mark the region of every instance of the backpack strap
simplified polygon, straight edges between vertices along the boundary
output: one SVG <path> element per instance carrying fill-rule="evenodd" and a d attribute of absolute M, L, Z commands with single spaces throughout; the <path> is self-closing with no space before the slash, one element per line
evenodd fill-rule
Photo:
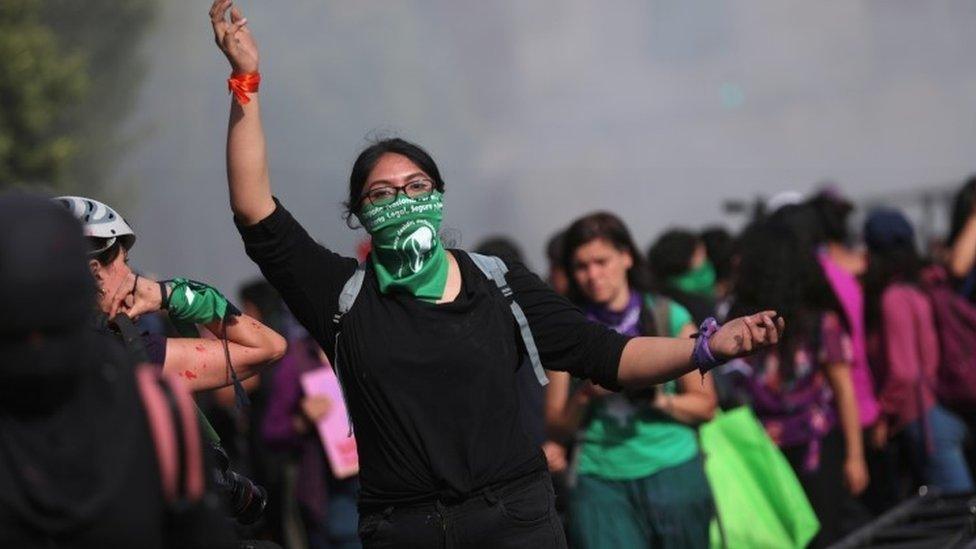
<path fill-rule="evenodd" d="M 659 337 L 673 337 L 670 331 L 671 318 L 670 314 L 671 306 L 671 300 L 663 295 L 655 294 L 644 294 L 643 304 L 646 311 L 650 313 L 654 329 L 652 334 L 647 334 Z"/>
<path fill-rule="evenodd" d="M 652 308 L 652 311 L 657 329 L 657 335 L 661 337 L 673 337 L 671 333 L 671 303 L 669 299 L 663 296 L 655 296 L 654 302 L 656 306 Z"/>
<path fill-rule="evenodd" d="M 514 294 L 507 282 L 505 275 L 509 269 L 503 260 L 495 256 L 488 256 L 468 251 L 468 255 L 485 276 L 493 281 L 508 301 L 513 315 L 519 327 L 520 333 L 535 374 L 540 384 L 544 386 L 548 384 L 548 379 L 545 373 L 527 318 L 522 309 L 514 298 Z"/>
<path fill-rule="evenodd" d="M 116 326 L 121 334 L 124 347 L 129 355 L 135 362 L 140 364 L 149 362 L 148 353 L 146 349 L 140 333 L 130 318 L 125 313 L 118 313 L 110 322 Z"/>
<path fill-rule="evenodd" d="M 141 364 L 136 367 L 135 374 L 138 390 L 143 403 L 158 463 L 162 492 L 168 505 L 175 506 L 182 502 L 194 502 L 200 500 L 204 492 L 203 461 L 200 436 L 194 406 L 188 392 L 176 378 L 163 373 L 159 367 L 148 364 Z"/>
<path fill-rule="evenodd" d="M 351 309 L 357 298 L 361 290 L 365 277 L 366 263 L 362 262 L 358 266 L 356 270 L 350 278 L 345 283 L 338 299 L 338 308 L 337 312 L 334 316 L 333 321 L 337 327 L 341 324 L 342 317 Z"/>
<path fill-rule="evenodd" d="M 340 392 L 344 402 L 348 403 L 345 393 L 345 385 L 341 371 L 338 358 L 339 338 L 342 330 L 341 325 L 342 318 L 347 314 L 354 304 L 362 288 L 366 272 L 366 262 L 364 261 L 358 265 L 356 270 L 346 282 L 339 295 L 337 311 L 332 320 L 335 326 L 335 341 L 333 357 L 333 369 L 339 382 Z M 354 433 L 353 425 L 347 404 L 346 411 L 348 427 L 347 437 L 352 437 Z"/>

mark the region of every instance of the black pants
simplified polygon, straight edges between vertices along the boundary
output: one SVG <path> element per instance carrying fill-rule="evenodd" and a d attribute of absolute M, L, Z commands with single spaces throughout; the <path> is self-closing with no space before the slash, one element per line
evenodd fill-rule
<path fill-rule="evenodd" d="M 806 458 L 808 445 L 783 448 L 783 453 L 796 473 L 798 478 L 821 525 L 821 530 L 808 546 L 815 549 L 827 546 L 839 540 L 841 533 L 842 503 L 847 494 L 843 481 L 844 445 L 843 438 L 837 427 L 822 440 L 819 467 L 814 471 L 806 471 L 803 466 Z"/>
<path fill-rule="evenodd" d="M 390 507 L 380 512 L 365 512 L 360 515 L 359 534 L 364 548 L 442 548 L 465 547 L 546 549 L 567 547 L 561 523 L 555 510 L 553 488 L 548 472 L 542 471 L 494 489 L 486 489 L 478 495 L 456 503 L 447 504 L 440 502 L 410 507 Z"/>

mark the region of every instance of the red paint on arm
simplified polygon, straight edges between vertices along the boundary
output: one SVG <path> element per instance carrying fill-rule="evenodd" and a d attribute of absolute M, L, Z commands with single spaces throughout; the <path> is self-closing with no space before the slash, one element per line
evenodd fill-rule
<path fill-rule="evenodd" d="M 188 379 L 196 379 L 197 375 L 191 371 L 190 370 L 186 370 L 180 375 L 187 378 Z"/>

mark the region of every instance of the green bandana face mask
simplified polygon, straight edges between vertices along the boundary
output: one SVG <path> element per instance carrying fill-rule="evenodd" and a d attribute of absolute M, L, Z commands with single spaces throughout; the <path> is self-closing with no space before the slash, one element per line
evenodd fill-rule
<path fill-rule="evenodd" d="M 391 204 L 379 206 L 367 204 L 358 215 L 359 220 L 372 237 L 372 251 L 370 255 L 382 293 L 398 291 L 407 292 L 422 300 L 437 301 L 443 296 L 448 272 L 448 259 L 438 235 L 442 219 L 442 194 L 435 190 L 430 196 L 416 199 L 409 198 L 402 194 Z"/>
<path fill-rule="evenodd" d="M 706 260 L 702 265 L 681 275 L 670 278 L 670 284 L 683 291 L 689 293 L 709 296 L 713 294 L 716 281 L 716 275 L 715 270 L 711 262 Z"/>

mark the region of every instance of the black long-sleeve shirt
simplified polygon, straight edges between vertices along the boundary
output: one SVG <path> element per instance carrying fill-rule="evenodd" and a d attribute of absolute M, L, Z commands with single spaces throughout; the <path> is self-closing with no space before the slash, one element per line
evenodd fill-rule
<path fill-rule="evenodd" d="M 354 307 L 343 318 L 338 347 L 338 364 L 360 454 L 361 507 L 369 507 L 462 498 L 488 486 L 511 480 L 546 467 L 540 448 L 529 438 L 520 415 L 516 373 L 525 350 L 506 298 L 463 252 L 454 252 L 463 279 L 460 293 L 452 303 L 432 304 L 403 293 L 382 294 L 370 268 Z M 342 257 L 317 244 L 279 203 L 273 213 L 253 226 L 239 226 L 247 251 L 295 315 L 333 360 L 336 331 L 333 321 L 340 291 L 358 265 L 354 259 Z M 511 262 L 507 278 L 516 299 L 525 312 L 544 366 L 615 387 L 619 362 L 627 338 L 587 320 L 582 313 L 520 264 Z"/>

